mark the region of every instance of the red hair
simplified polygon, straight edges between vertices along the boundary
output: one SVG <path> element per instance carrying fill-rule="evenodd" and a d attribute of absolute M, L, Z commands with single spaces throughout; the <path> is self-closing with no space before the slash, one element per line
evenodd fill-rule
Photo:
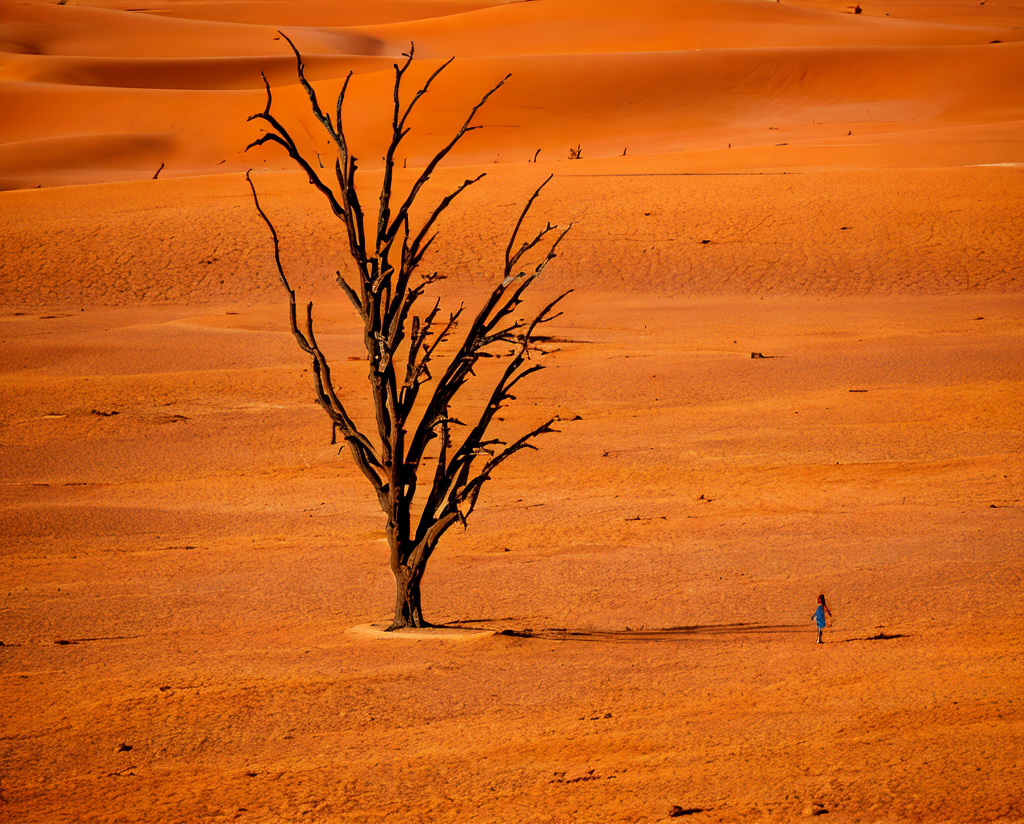
<path fill-rule="evenodd" d="M 817 603 L 821 605 L 826 606 L 826 603 L 824 594 L 819 594 L 817 601 Z"/>

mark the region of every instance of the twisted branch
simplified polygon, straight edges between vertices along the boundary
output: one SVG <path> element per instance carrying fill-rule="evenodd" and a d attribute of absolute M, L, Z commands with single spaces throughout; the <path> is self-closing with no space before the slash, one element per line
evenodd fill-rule
<path fill-rule="evenodd" d="M 275 227 L 261 206 L 256 190 L 250 175 L 251 170 L 246 172 L 246 179 L 251 190 L 257 212 L 270 231 L 273 241 L 275 262 L 280 279 L 289 297 L 289 321 L 291 331 L 301 350 L 311 356 L 316 401 L 326 411 L 351 447 L 359 467 L 370 481 L 378 495 L 386 492 L 386 485 L 376 470 L 381 468 L 381 463 L 371 442 L 358 428 L 339 399 L 334 388 L 328 362 L 316 341 L 313 330 L 312 303 L 307 304 L 306 333 L 298 329 L 296 295 L 285 274 L 280 255 L 280 241 Z"/>

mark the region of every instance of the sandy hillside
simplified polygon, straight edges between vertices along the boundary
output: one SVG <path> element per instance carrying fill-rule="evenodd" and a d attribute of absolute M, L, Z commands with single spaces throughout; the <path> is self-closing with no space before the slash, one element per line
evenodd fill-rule
<path fill-rule="evenodd" d="M 0 820 L 23 822 L 664 822 L 1024 822 L 1024 600 L 1024 239 L 1024 1 L 908 0 L 856 4 L 834 0 L 529 0 L 222 0 L 0 2 L 0 461 Z M 424 612 L 449 633 L 410 639 L 353 631 L 388 618 L 393 596 L 378 506 L 311 399 L 309 366 L 286 331 L 286 303 L 242 173 L 248 168 L 282 235 L 284 261 L 303 299 L 315 299 L 319 337 L 354 416 L 369 421 L 361 327 L 333 283 L 343 237 L 302 175 L 274 150 L 242 151 L 260 132 L 246 117 L 265 106 L 261 70 L 300 146 L 329 162 L 279 29 L 303 48 L 309 76 L 326 99 L 354 72 L 345 110 L 372 220 L 394 59 L 415 39 L 414 82 L 457 56 L 419 107 L 396 180 L 401 191 L 483 91 L 512 74 L 426 191 L 428 201 L 485 171 L 446 216 L 427 265 L 450 275 L 437 289 L 450 305 L 481 302 L 519 208 L 542 179 L 554 175 L 531 220 L 576 224 L 535 299 L 572 287 L 541 372 L 525 383 L 500 425 L 512 436 L 558 414 L 561 432 L 500 469 L 465 532 L 450 532 L 427 571 Z M 818 648 L 810 618 L 819 592 L 826 592 L 836 622 Z M 455 412 L 468 415 L 484 404 L 487 368 Z"/>
<path fill-rule="evenodd" d="M 345 108 L 355 152 L 369 169 L 381 163 L 393 62 L 414 42 L 422 59 L 409 75 L 420 82 L 445 58 L 458 58 L 421 106 L 401 162 L 421 166 L 432 149 L 431 136 L 455 128 L 467 107 L 509 72 L 513 76 L 480 118 L 484 126 L 456 151 L 458 162 L 491 163 L 565 159 L 569 146 L 582 146 L 585 158 L 697 149 L 862 142 L 884 134 L 1004 125 L 1019 139 L 1024 112 L 1024 4 L 995 0 L 951 21 L 902 16 L 903 3 L 888 18 L 755 0 L 646 0 L 625 4 L 602 0 L 547 0 L 501 4 L 438 2 L 382 4 L 373 15 L 364 3 L 354 3 L 346 20 L 338 3 L 172 3 L 129 12 L 103 4 L 4 1 L 0 3 L 0 103 L 9 114 L 0 124 L 0 187 L 12 188 L 149 178 L 162 166 L 165 177 L 288 166 L 279 146 L 243 152 L 260 131 L 245 118 L 264 107 L 261 71 L 277 90 L 278 111 L 301 121 L 307 99 L 295 83 L 294 62 L 278 30 L 295 40 L 324 99 L 332 99 L 349 70 L 358 74 Z M 306 117 L 295 138 L 309 152 L 326 151 L 326 142 Z M 389 9 L 397 23 L 379 19 Z"/>

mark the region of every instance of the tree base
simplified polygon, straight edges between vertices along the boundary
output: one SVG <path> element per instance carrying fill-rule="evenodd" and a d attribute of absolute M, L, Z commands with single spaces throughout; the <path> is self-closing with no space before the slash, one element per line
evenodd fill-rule
<path fill-rule="evenodd" d="M 394 622 L 383 631 L 390 632 L 403 629 L 417 629 L 434 628 L 438 626 L 421 619 L 419 622 L 410 621 L 403 623 Z"/>

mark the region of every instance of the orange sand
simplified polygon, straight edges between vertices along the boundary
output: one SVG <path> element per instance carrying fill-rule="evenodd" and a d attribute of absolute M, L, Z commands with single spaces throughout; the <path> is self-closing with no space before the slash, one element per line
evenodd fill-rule
<path fill-rule="evenodd" d="M 1024 713 L 1022 679 L 1024 439 L 1024 1 L 878 0 L 858 15 L 839 0 L 592 0 L 348 0 L 0 2 L 0 417 L 0 821 L 661 822 L 678 806 L 692 822 L 793 821 L 823 811 L 826 822 L 1024 822 Z M 286 332 L 283 296 L 241 172 L 251 166 L 302 298 L 312 297 L 342 395 L 367 420 L 359 327 L 331 281 L 345 260 L 314 192 L 275 151 L 241 152 L 258 131 L 244 119 L 264 106 L 260 70 L 272 80 L 278 110 L 307 150 L 321 150 L 278 27 L 308 51 L 308 74 L 327 96 L 354 70 L 347 115 L 371 203 L 393 60 L 415 37 L 418 79 L 454 53 L 458 59 L 424 100 L 403 153 L 402 187 L 488 84 L 514 73 L 428 191 L 432 197 L 485 170 L 448 215 L 430 265 L 451 273 L 440 292 L 474 305 L 494 274 L 511 219 L 538 181 L 555 173 L 533 219 L 578 223 L 537 294 L 572 287 L 548 360 L 501 422 L 515 433 L 559 413 L 563 432 L 501 468 L 465 533 L 451 533 L 429 567 L 423 595 L 428 620 L 513 634 L 382 638 L 351 628 L 386 619 L 393 594 L 376 503 L 311 399 L 307 364 Z M 817 648 L 810 617 L 823 590 L 837 621 Z M 465 412 L 484 400 L 474 385 Z"/>
<path fill-rule="evenodd" d="M 523 163 L 541 149 L 540 160 L 564 160 L 569 146 L 582 145 L 585 158 L 702 149 L 819 145 L 855 146 L 882 136 L 912 132 L 926 144 L 932 132 L 951 128 L 984 129 L 1003 126 L 1019 151 L 1024 115 L 1024 3 L 994 0 L 951 22 L 845 14 L 757 0 L 641 0 L 626 5 L 608 0 L 543 0 L 505 4 L 424 2 L 421 19 L 408 20 L 415 2 L 381 4 L 373 16 L 361 2 L 351 8 L 353 25 L 338 26 L 341 4 L 260 2 L 164 4 L 148 13 L 50 3 L 0 0 L 0 103 L 9 116 L 0 121 L 0 189 L 150 178 L 163 163 L 163 177 L 291 167 L 273 145 L 247 154 L 242 149 L 261 132 L 245 118 L 264 107 L 261 70 L 275 87 L 280 113 L 306 121 L 295 136 L 309 153 L 328 148 L 305 112 L 306 96 L 295 84 L 294 63 L 277 27 L 296 41 L 325 100 L 334 98 L 347 71 L 357 72 L 346 110 L 353 145 L 366 169 L 381 163 L 393 60 L 414 40 L 422 59 L 409 74 L 418 81 L 453 54 L 458 59 L 422 103 L 401 160 L 419 166 L 432 154 L 437 134 L 450 132 L 482 92 L 510 71 L 513 77 L 480 118 L 485 128 L 471 135 L 452 158 L 461 163 Z M 393 4 L 394 24 L 378 20 Z"/>

